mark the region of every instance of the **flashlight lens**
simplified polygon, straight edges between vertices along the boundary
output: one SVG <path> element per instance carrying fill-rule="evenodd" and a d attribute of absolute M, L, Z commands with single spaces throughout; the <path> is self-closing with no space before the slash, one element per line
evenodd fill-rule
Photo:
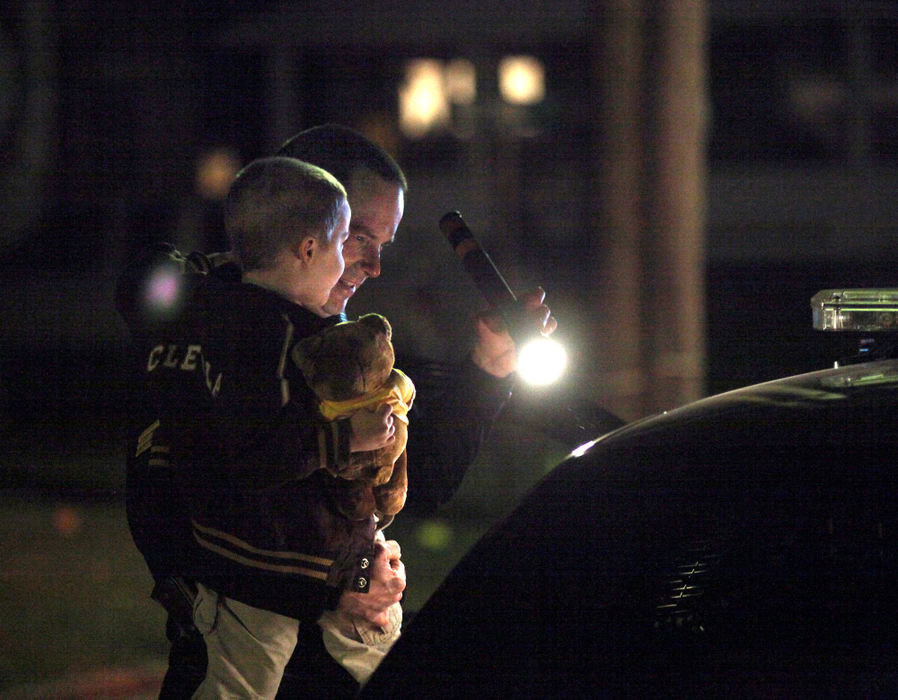
<path fill-rule="evenodd" d="M 528 383 L 534 385 L 547 385 L 556 381 L 566 369 L 567 357 L 564 348 L 557 342 L 548 338 L 540 337 L 526 343 L 521 349 L 518 356 L 518 374 Z"/>

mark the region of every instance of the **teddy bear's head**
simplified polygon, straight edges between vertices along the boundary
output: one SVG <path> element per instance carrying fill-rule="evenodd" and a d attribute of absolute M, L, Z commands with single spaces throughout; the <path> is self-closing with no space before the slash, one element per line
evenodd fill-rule
<path fill-rule="evenodd" d="M 392 329 L 386 318 L 378 314 L 370 313 L 362 316 L 356 321 L 348 321 L 332 326 L 317 334 L 303 339 L 297 343 L 292 352 L 292 358 L 303 373 L 308 384 L 320 399 L 332 401 L 343 401 L 361 396 L 382 386 L 387 380 L 393 368 L 395 357 L 391 341 Z"/>

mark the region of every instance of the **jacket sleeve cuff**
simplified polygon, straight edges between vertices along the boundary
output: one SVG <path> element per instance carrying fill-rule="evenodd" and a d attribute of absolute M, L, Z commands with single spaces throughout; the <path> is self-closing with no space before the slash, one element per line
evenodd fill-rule
<path fill-rule="evenodd" d="M 341 592 L 368 593 L 370 589 L 375 553 L 375 549 L 367 546 L 363 551 L 350 553 L 337 561 L 333 565 L 327 582 L 329 586 L 335 586 L 339 591 L 334 602 L 334 608 Z"/>
<path fill-rule="evenodd" d="M 455 395 L 468 397 L 467 402 L 468 410 L 474 410 L 482 420 L 494 420 L 502 410 L 512 395 L 517 375 L 513 373 L 507 377 L 498 378 L 479 368 L 469 355 L 461 365 L 457 381 L 459 385 Z"/>

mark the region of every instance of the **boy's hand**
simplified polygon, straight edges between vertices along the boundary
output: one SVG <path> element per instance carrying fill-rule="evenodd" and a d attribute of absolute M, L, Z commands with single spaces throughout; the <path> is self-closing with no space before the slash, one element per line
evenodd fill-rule
<path fill-rule="evenodd" d="M 479 314 L 476 320 L 477 339 L 472 352 L 472 359 L 477 366 L 493 376 L 504 378 L 517 369 L 517 358 L 515 345 L 499 313 L 491 310 Z M 551 314 L 549 307 L 544 304 L 545 292 L 539 286 L 519 296 L 519 302 L 523 307 L 530 326 L 535 331 L 549 336 L 557 329 L 557 321 Z"/>
<path fill-rule="evenodd" d="M 374 410 L 361 409 L 355 412 L 350 418 L 351 433 L 350 440 L 350 452 L 358 452 L 376 450 L 391 444 L 395 439 L 395 429 L 392 409 L 387 403 Z"/>
<path fill-rule="evenodd" d="M 405 566 L 401 560 L 401 552 L 398 542 L 390 540 L 375 544 L 375 556 L 371 571 L 369 589 L 367 593 L 343 592 L 337 608 L 354 617 L 360 617 L 374 626 L 385 627 L 389 621 L 388 609 L 401 600 L 406 584 Z"/>

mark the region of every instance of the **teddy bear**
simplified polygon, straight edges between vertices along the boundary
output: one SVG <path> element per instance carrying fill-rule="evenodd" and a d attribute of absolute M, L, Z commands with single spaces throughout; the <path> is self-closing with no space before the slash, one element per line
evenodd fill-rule
<path fill-rule="evenodd" d="M 408 421 L 407 413 L 415 398 L 415 387 L 410 378 L 394 367 L 395 355 L 391 341 L 392 329 L 387 319 L 380 314 L 368 313 L 353 321 L 342 322 L 301 340 L 295 346 L 290 355 L 319 401 L 319 412 L 326 421 L 346 418 L 359 409 L 374 409 L 388 402 L 393 408 L 395 438 L 391 444 L 377 450 L 351 453 L 349 463 L 338 466 L 333 474 L 340 479 L 335 490 L 337 506 L 346 517 L 355 520 L 378 515 L 378 529 L 386 527 L 405 504 L 408 483 L 406 450 Z"/>

